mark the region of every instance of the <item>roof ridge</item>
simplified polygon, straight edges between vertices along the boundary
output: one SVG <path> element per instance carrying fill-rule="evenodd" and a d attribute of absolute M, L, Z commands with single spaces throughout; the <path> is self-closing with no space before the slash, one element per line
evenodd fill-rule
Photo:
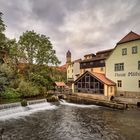
<path fill-rule="evenodd" d="M 131 41 L 137 40 L 140 39 L 140 35 L 132 31 L 131 31 L 123 37 L 117 44 L 125 43 Z"/>

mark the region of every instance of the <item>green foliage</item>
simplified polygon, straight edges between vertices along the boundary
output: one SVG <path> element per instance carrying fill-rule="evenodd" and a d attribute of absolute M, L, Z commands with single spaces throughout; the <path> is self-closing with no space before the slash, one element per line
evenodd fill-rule
<path fill-rule="evenodd" d="M 23 97 L 31 97 L 36 96 L 40 94 L 39 92 L 39 88 L 36 86 L 35 86 L 30 82 L 25 81 L 21 81 L 19 84 L 19 86 L 17 90 L 21 95 Z"/>
<path fill-rule="evenodd" d="M 56 56 L 56 53 L 54 49 L 53 51 L 53 46 L 49 38 L 44 35 L 39 34 L 33 31 L 27 31 L 23 33 L 20 37 L 18 42 L 14 39 L 7 39 L 4 33 L 6 27 L 2 19 L 2 14 L 0 11 L 0 93 L 3 98 L 16 98 L 20 96 L 23 97 L 29 97 L 36 96 L 40 94 L 46 94 L 48 90 L 53 88 L 53 82 L 56 81 L 63 81 L 65 76 L 66 77 L 64 73 L 54 68 L 54 69 L 48 66 L 49 65 L 56 65 L 60 63 L 60 62 Z M 21 63 L 28 63 L 28 67 L 24 68 L 24 72 L 20 72 L 19 65 Z M 7 62 L 4 64 L 2 63 Z"/>
<path fill-rule="evenodd" d="M 22 51 L 23 50 L 25 52 L 26 56 L 27 59 L 30 64 L 33 64 L 35 61 L 35 63 L 40 65 L 47 64 L 47 65 L 50 64 L 54 64 L 56 65 L 60 63 L 58 59 L 55 54 L 55 50 L 54 52 L 53 47 L 49 39 L 49 38 L 44 35 L 37 34 L 36 32 L 32 31 L 26 31 L 21 37 L 20 35 L 19 43 Z"/>
<path fill-rule="evenodd" d="M 23 107 L 27 106 L 27 100 L 22 100 L 21 102 L 21 106 L 25 106 Z"/>
<path fill-rule="evenodd" d="M 16 41 L 15 39 L 10 39 L 12 40 L 8 39 L 6 43 L 7 44 L 8 54 L 8 55 L 10 59 L 10 65 L 14 68 L 15 68 L 16 71 L 17 67 L 17 66 L 21 59 L 25 59 L 25 55 L 23 51 L 20 49 L 19 45 Z"/>
<path fill-rule="evenodd" d="M 4 32 L 5 30 L 5 25 L 2 19 L 2 17 L 3 13 L 1 11 L 0 14 L 0 32 Z"/>
<path fill-rule="evenodd" d="M 66 71 L 62 71 L 60 70 L 56 67 L 50 67 L 49 69 L 51 77 L 53 81 L 60 81 L 67 82 L 67 78 Z"/>
<path fill-rule="evenodd" d="M 6 99 L 19 98 L 20 96 L 20 95 L 15 89 L 11 88 L 5 88 L 5 90 L 1 95 L 1 97 Z"/>
<path fill-rule="evenodd" d="M 3 48 L 5 44 L 5 40 L 6 38 L 4 33 L 3 33 L 5 30 L 5 25 L 2 19 L 2 17 L 3 13 L 1 11 L 0 13 L 0 47 Z"/>
<path fill-rule="evenodd" d="M 5 87 L 10 85 L 10 81 L 12 81 L 13 80 L 15 76 L 14 77 L 14 73 L 10 67 L 6 64 L 2 64 L 1 66 L 0 64 L 0 91 L 2 91 L 6 88 Z"/>
<path fill-rule="evenodd" d="M 20 81 L 20 79 L 18 78 L 16 78 L 10 81 L 10 87 L 16 89 L 18 88 Z"/>
<path fill-rule="evenodd" d="M 49 90 L 53 83 L 53 81 L 50 75 L 50 73 L 48 67 L 48 66 L 43 65 L 37 66 L 39 65 L 32 65 L 26 74 L 27 78 L 26 76 L 27 79 L 25 79 L 30 81 L 39 87 L 41 94 L 42 92 L 44 93 L 48 90 Z"/>
<path fill-rule="evenodd" d="M 14 77 L 14 73 L 12 69 L 11 69 L 9 65 L 5 64 L 1 64 L 3 65 L 0 65 L 0 73 L 4 73 L 7 78 L 12 79 Z"/>

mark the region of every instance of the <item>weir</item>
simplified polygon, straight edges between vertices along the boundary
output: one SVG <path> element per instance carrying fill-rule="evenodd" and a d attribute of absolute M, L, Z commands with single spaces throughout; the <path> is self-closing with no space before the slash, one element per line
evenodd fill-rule
<path fill-rule="evenodd" d="M 0 105 L 0 110 L 5 109 L 17 107 L 21 106 L 21 103 L 19 102 L 15 103 L 5 104 Z"/>
<path fill-rule="evenodd" d="M 35 104 L 44 103 L 48 101 L 45 99 L 38 99 L 40 100 L 35 100 L 27 101 L 28 106 L 29 105 Z"/>
<path fill-rule="evenodd" d="M 22 105 L 21 107 L 21 103 L 12 103 L 8 104 L 0 105 L 1 106 L 0 113 L 0 120 L 5 120 L 13 118 L 17 118 L 21 116 L 26 116 L 31 114 L 32 113 L 37 112 L 43 110 L 51 110 L 56 108 L 56 106 L 51 104 L 52 103 L 49 103 L 45 100 L 47 99 L 42 99 L 38 100 L 34 100 L 30 101 L 27 102 L 27 106 L 23 107 Z"/>

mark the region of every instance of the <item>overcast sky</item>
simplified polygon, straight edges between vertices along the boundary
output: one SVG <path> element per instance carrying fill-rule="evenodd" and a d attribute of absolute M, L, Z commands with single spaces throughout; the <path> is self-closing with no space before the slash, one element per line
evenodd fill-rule
<path fill-rule="evenodd" d="M 65 55 L 68 50 L 70 50 L 72 54 L 72 59 L 83 58 L 83 55 L 90 53 L 95 53 L 102 50 L 113 48 L 117 42 L 129 32 L 132 30 L 140 35 L 140 0 L 0 0 L 0 11 L 3 12 L 3 19 L 6 25 L 7 25 L 6 34 L 9 38 L 18 38 L 21 34 L 27 30 L 34 30 L 38 33 L 44 34 L 49 37 L 56 51 L 58 57 L 63 65 L 65 62 Z"/>

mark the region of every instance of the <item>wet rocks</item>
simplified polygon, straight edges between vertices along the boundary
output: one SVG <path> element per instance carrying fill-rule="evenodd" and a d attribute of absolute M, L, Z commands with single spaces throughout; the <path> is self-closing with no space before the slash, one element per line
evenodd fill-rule
<path fill-rule="evenodd" d="M 47 98 L 47 101 L 50 102 L 58 102 L 59 100 L 58 96 L 56 95 L 52 95 L 52 96 Z"/>
<path fill-rule="evenodd" d="M 27 102 L 27 100 L 22 100 L 21 102 L 21 106 L 25 106 L 24 107 L 28 105 Z"/>

